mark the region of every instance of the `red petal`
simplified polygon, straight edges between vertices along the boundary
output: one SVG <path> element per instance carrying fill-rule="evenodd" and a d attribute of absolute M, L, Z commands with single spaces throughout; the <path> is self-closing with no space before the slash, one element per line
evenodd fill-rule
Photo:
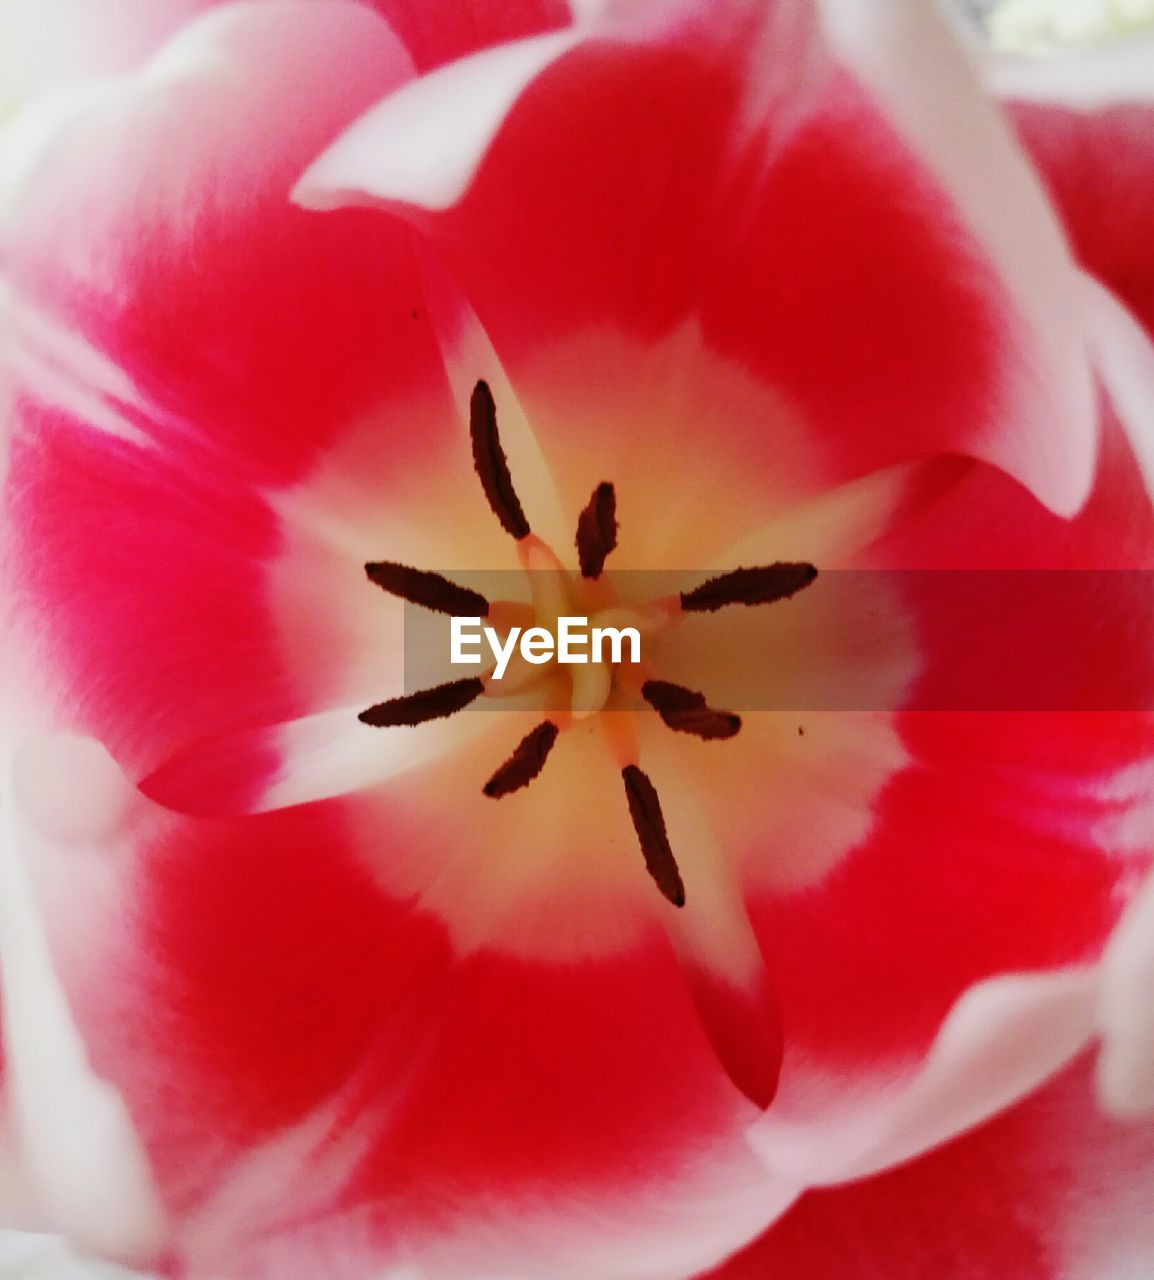
<path fill-rule="evenodd" d="M 1095 1110 L 1085 1062 L 1006 1115 L 901 1169 L 857 1184 L 810 1194 L 755 1244 L 709 1275 L 709 1280 L 761 1280 L 778 1274 L 799 1280 L 927 1280 L 1073 1280 L 1143 1274 L 1154 1247 L 1148 1208 L 1154 1189 L 1154 1125 L 1112 1125 Z"/>
<path fill-rule="evenodd" d="M 1012 117 L 1057 206 L 1077 254 L 1085 267 L 1114 291 L 1154 336 L 1154 125 L 1154 103 L 1129 103 L 1082 110 L 1069 106 L 1022 102 L 1012 104 Z"/>
<path fill-rule="evenodd" d="M 951 198 L 951 189 L 818 40 L 776 13 L 756 42 L 728 9 L 708 27 L 691 5 L 649 40 L 588 40 L 541 70 L 478 153 L 474 182 L 458 206 L 422 223 L 445 248 L 539 430 L 573 455 L 595 453 L 620 484 L 621 421 L 641 415 L 661 440 L 648 453 L 671 491 L 690 493 L 704 436 L 735 473 L 751 473 L 769 493 L 847 478 L 889 463 L 940 452 L 968 452 L 1003 465 L 1057 509 L 1075 510 L 1087 488 L 1094 444 L 1090 380 L 1075 324 L 1022 323 L 1020 300 L 999 273 L 996 256 Z M 402 148 L 408 118 L 385 105 L 356 126 L 305 181 L 308 200 L 414 201 L 421 185 Z M 405 98 L 420 124 L 491 102 L 505 67 L 476 60 Z M 1034 196 L 1013 203 L 1019 232 L 1045 249 L 1033 283 L 1062 311 L 1075 285 L 1045 205 Z M 743 404 L 734 377 L 725 395 L 709 396 L 698 369 L 703 348 L 762 387 L 763 404 Z M 648 405 L 628 405 L 619 389 L 627 369 L 634 384 L 659 386 Z M 708 528 L 721 513 L 701 495 L 688 523 Z M 424 166 L 429 205 L 443 204 L 440 167 Z M 999 134 L 1014 184 L 1029 188 L 1027 173 Z M 1054 400 L 1034 361 L 1052 372 L 1063 393 Z M 738 42 L 759 52 L 748 65 L 734 51 Z"/>
<path fill-rule="evenodd" d="M 315 711 L 324 671 L 301 691 L 274 612 L 284 593 L 270 591 L 269 576 L 283 545 L 280 520 L 252 485 L 285 486 L 316 466 L 334 440 L 385 415 L 391 430 L 376 432 L 376 499 L 398 460 L 453 433 L 454 413 L 410 250 L 410 232 L 374 214 L 318 219 L 289 205 L 288 192 L 307 160 L 383 89 L 412 73 L 407 57 L 383 23 L 358 6 L 272 3 L 219 11 L 172 44 L 154 68 L 118 86 L 57 134 L 7 227 L 14 285 L 15 423 L 2 510 L 8 581 L 24 639 L 51 632 L 49 663 L 55 721 L 95 735 L 129 766 L 144 773 L 190 740 Z M 315 82 L 317 58 L 341 64 L 343 75 Z M 317 634 L 295 617 L 289 629 L 306 650 Z"/>
<path fill-rule="evenodd" d="M 7 246 L 14 276 L 20 381 L 32 402 L 52 402 L 124 434 L 148 437 L 185 454 L 189 464 L 282 483 L 297 480 L 341 431 L 389 407 L 398 448 L 417 431 L 395 408 L 416 393 L 436 395 L 443 382 L 439 356 L 426 319 L 406 232 L 377 217 L 355 214 L 317 220 L 289 205 L 287 192 L 310 158 L 376 96 L 412 75 L 410 61 L 388 29 L 360 6 L 270 4 L 214 13 L 170 45 L 150 73 L 125 82 L 58 133 L 11 215 Z M 317 61 L 342 64 L 342 76 L 315 82 Z M 423 430 L 436 432 L 436 413 L 424 415 Z M 213 58 L 235 68 L 222 78 Z"/>
<path fill-rule="evenodd" d="M 95 921 L 82 946 L 67 936 L 66 913 L 54 912 L 56 959 L 96 1070 L 122 1090 L 148 1152 L 189 1274 L 213 1274 L 226 1264 L 254 1278 L 358 1274 L 366 1267 L 426 1257 L 431 1271 L 530 1271 L 548 1263 L 558 1275 L 657 1275 L 676 1264 L 701 1265 L 749 1235 L 788 1194 L 760 1167 L 743 1134 L 751 1110 L 716 1064 L 665 938 L 653 930 L 610 956 L 550 964 L 485 950 L 453 957 L 444 929 L 431 915 L 382 893 L 362 858 L 372 812 L 330 802 L 227 823 L 194 823 L 157 813 L 139 817 L 118 892 L 115 927 Z"/>

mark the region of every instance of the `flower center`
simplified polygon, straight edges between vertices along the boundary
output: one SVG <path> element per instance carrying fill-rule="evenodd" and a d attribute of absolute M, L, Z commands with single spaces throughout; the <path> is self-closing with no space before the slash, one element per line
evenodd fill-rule
<path fill-rule="evenodd" d="M 576 542 L 581 577 L 573 577 L 532 529 L 519 501 L 499 434 L 496 404 L 486 381 L 477 381 L 470 400 L 470 433 L 474 468 L 490 507 L 504 530 L 517 542 L 519 559 L 531 585 L 533 622 L 556 637 L 559 620 L 584 604 L 593 625 L 632 626 L 642 635 L 659 633 L 690 613 L 711 613 L 730 606 L 758 606 L 789 598 L 815 581 L 818 570 L 810 563 L 783 562 L 731 571 L 674 596 L 656 598 L 641 606 L 624 606 L 602 577 L 606 561 L 617 545 L 617 499 L 613 483 L 599 483 L 577 521 Z M 614 685 L 635 682 L 643 699 L 670 729 L 709 741 L 734 738 L 742 728 L 739 714 L 710 707 L 703 693 L 658 678 L 643 662 L 629 675 L 620 660 L 624 645 L 609 659 L 572 667 L 568 708 L 552 712 L 523 739 L 483 786 L 485 796 L 498 800 L 527 786 L 543 771 L 560 734 L 576 721 L 599 714 L 606 745 L 619 767 L 627 808 L 648 872 L 665 898 L 678 908 L 685 905 L 685 888 L 670 841 L 657 788 L 641 766 L 633 711 L 607 708 Z M 552 665 L 532 664 L 522 658 L 497 680 L 492 673 L 460 679 L 375 704 L 358 714 L 361 722 L 374 727 L 412 727 L 460 712 L 479 698 L 510 696 L 557 675 Z M 525 613 L 525 607 L 509 601 L 495 601 L 440 574 L 382 560 L 364 566 L 369 580 L 391 594 L 426 609 L 451 616 L 487 618 L 495 632 L 506 634 Z"/>

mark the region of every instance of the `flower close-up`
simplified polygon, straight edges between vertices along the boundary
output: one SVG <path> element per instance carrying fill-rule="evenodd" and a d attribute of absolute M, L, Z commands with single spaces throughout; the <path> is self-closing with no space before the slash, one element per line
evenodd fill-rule
<path fill-rule="evenodd" d="M 1154 40 L 1135 15 L 1082 46 L 1036 49 L 1037 13 L 985 14 L 914 0 L 6 0 L 0 29 L 0 1224 L 59 1238 L 63 1266 L 122 1266 L 162 1280 L 1135 1280 L 1154 1275 L 1154 335 Z"/>

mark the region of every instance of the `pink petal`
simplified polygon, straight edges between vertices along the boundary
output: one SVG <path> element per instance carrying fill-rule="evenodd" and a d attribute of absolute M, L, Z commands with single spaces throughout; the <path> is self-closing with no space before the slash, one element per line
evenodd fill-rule
<path fill-rule="evenodd" d="M 846 1111 L 829 1120 L 832 1143 L 848 1140 L 854 1115 L 867 1131 L 876 1121 L 878 1090 L 906 1108 L 918 1092 L 909 1072 L 931 1051 L 944 1018 L 975 984 L 1013 973 L 1037 974 L 1039 1009 L 1052 999 L 1044 975 L 1078 970 L 1100 959 L 1126 899 L 1149 865 L 1148 779 L 1139 772 L 1154 745 L 1148 716 L 1151 639 L 1147 630 L 1148 588 L 1132 598 L 1119 585 L 1096 600 L 1093 627 L 1072 623 L 1070 636 L 1091 635 L 1093 662 L 1056 662 L 1053 711 L 939 711 L 951 672 L 982 665 L 965 628 L 913 612 L 921 669 L 914 692 L 938 688 L 925 709 L 898 714 L 891 725 L 900 746 L 876 795 L 864 797 L 856 829 L 837 803 L 852 793 L 821 752 L 827 738 L 848 748 L 884 742 L 868 713 L 795 715 L 807 736 L 779 732 L 775 769 L 761 780 L 742 768 L 707 791 L 707 812 L 740 865 L 748 907 L 781 1007 L 787 1050 L 772 1118 L 796 1117 L 797 1143 L 811 1161 L 806 1178 L 831 1167 L 814 1128 L 854 1081 Z M 1086 580 L 1109 586 L 1113 569 L 1148 569 L 1154 559 L 1154 516 L 1140 470 L 1118 423 L 1108 418 L 1096 491 L 1075 521 L 1061 520 L 991 467 L 955 461 L 928 470 L 924 496 L 895 513 L 890 531 L 868 549 L 865 564 L 952 568 L 1090 570 Z M 970 1083 L 949 1107 L 926 1108 L 920 1137 L 878 1143 L 876 1160 L 901 1160 L 1003 1106 L 1079 1050 L 1093 1030 L 1093 992 L 1083 993 L 1073 1022 L 1051 1019 L 1057 1042 L 1032 1033 L 1020 1072 L 976 1037 Z M 1096 671 L 1135 680 L 1135 710 L 1061 710 Z M 1045 664 L 1049 657 L 1000 627 L 990 648 L 1001 676 Z M 816 795 L 794 782 L 810 749 L 825 763 L 808 776 Z"/>
<path fill-rule="evenodd" d="M 284 545 L 283 523 L 267 496 L 314 468 L 334 439 L 389 415 L 391 431 L 376 430 L 378 507 L 398 459 L 416 444 L 435 453 L 439 426 L 456 451 L 458 426 L 404 230 L 375 215 L 345 214 L 323 222 L 288 205 L 287 192 L 308 158 L 384 88 L 411 73 L 407 58 L 381 21 L 359 7 L 300 2 L 224 9 L 186 31 L 151 69 L 124 83 L 57 133 L 13 213 L 7 239 L 14 287 L 15 413 L 2 516 L 11 598 L 19 603 L 14 636 L 29 654 L 44 619 L 51 619 L 53 687 L 38 691 L 52 721 L 97 735 L 121 761 L 144 774 L 191 740 L 318 711 L 317 692 L 288 661 L 269 576 Z M 344 71 L 300 95 L 317 58 L 337 60 Z M 307 648 L 310 633 L 297 619 L 293 631 Z"/>
<path fill-rule="evenodd" d="M 97 385 L 109 409 L 143 434 L 173 448 L 212 445 L 251 472 L 284 480 L 294 477 L 353 415 L 379 408 L 386 387 L 400 394 L 430 369 L 435 353 L 425 325 L 410 318 L 418 287 L 404 267 L 407 237 L 378 219 L 339 218 L 323 226 L 287 207 L 285 197 L 297 172 L 369 99 L 411 75 L 411 63 L 385 27 L 360 7 L 296 1 L 211 14 L 169 45 L 153 70 L 125 83 L 102 107 L 62 128 L 11 218 L 8 248 L 16 290 L 16 326 L 25 377 L 35 398 L 69 405 L 70 378 L 94 383 L 92 361 L 100 357 L 131 383 L 131 397 L 118 385 Z M 341 60 L 346 73 L 302 98 L 299 85 L 319 59 Z M 247 121 L 243 134 L 228 127 L 239 115 Z M 291 105 L 295 127 L 282 127 Z M 64 244 L 69 270 L 59 267 Z"/>
<path fill-rule="evenodd" d="M 74 78 L 130 71 L 146 59 L 167 37 L 205 5 L 204 0 L 40 0 L 33 6 L 18 0 L 4 0 L 0 5 L 0 97 L 11 103 Z"/>
<path fill-rule="evenodd" d="M 579 31 L 540 36 L 486 51 L 422 77 L 378 105 L 354 125 L 306 172 L 295 192 L 300 203 L 311 209 L 336 209 L 356 202 L 358 185 L 346 186 L 348 174 L 374 167 L 390 174 L 389 198 L 442 210 L 457 201 L 472 178 L 477 162 L 510 109 L 530 82 L 583 38 Z"/>
<path fill-rule="evenodd" d="M 1059 86 L 1056 75 L 1034 79 L 1005 77 L 996 87 L 1014 96 L 1009 103 L 1010 116 L 1046 184 L 1081 263 L 1129 307 L 1150 333 L 1154 334 L 1154 255 L 1150 247 L 1154 234 L 1154 89 L 1154 41 L 1138 41 L 1115 54 L 1060 59 L 1070 78 Z M 1129 64 L 1142 69 L 1127 85 Z M 1095 75 L 1093 92 L 1084 80 Z"/>
<path fill-rule="evenodd" d="M 1149 1117 L 1154 1111 L 1154 930 L 1154 878 L 1150 878 L 1131 904 L 1111 940 L 1104 958 L 1099 1022 L 1103 1041 L 1097 1077 L 1099 1095 L 1106 1110 L 1120 1118 Z"/>
<path fill-rule="evenodd" d="M 196 14 L 217 6 L 224 0 L 38 0 L 33 6 L 21 0 L 0 0 L 0 99 L 19 100 L 36 91 L 78 78 L 133 70 Z M 565 25 L 571 18 L 565 0 L 355 0 L 383 16 L 403 42 L 415 65 L 423 69 L 464 55 L 483 45 L 495 44 Z M 284 0 L 263 0 L 266 5 Z"/>
<path fill-rule="evenodd" d="M 418 69 L 423 70 L 466 55 L 480 48 L 515 40 L 569 24 L 571 17 L 568 0 L 368 0 L 399 35 Z"/>
<path fill-rule="evenodd" d="M 1094 392 L 1085 357 L 1085 338 L 1077 319 L 1077 286 L 1054 214 L 984 93 L 941 7 L 918 0 L 893 0 L 876 11 L 849 0 L 821 0 L 834 51 L 876 96 L 890 119 L 952 197 L 958 216 L 981 245 L 1009 294 L 1022 327 L 1009 320 L 1020 341 L 1017 398 L 1006 410 L 1018 420 L 1016 434 L 992 439 L 981 455 L 1006 469 L 1056 511 L 1068 515 L 1076 512 L 1091 487 L 1096 443 Z"/>
<path fill-rule="evenodd" d="M 401 729 L 383 734 L 356 719 L 362 705 L 333 709 L 272 726 L 247 727 L 187 745 L 139 782 L 142 791 L 157 803 L 183 813 L 217 817 L 259 813 L 338 796 L 416 771 L 428 762 L 452 751 L 486 749 L 474 740 L 505 726 L 477 715 L 463 721 L 423 726 L 418 734 Z"/>
<path fill-rule="evenodd" d="M 3 926 L 0 935 L 7 1055 L 5 1083 L 22 1169 L 40 1226 L 67 1233 L 86 1250 L 140 1264 L 151 1263 L 162 1245 L 167 1228 L 145 1156 L 122 1094 L 92 1066 L 52 954 L 45 900 L 58 897 L 62 876 L 67 878 L 68 892 L 82 895 L 88 906 L 106 897 L 108 869 L 94 853 L 115 838 L 132 806 L 131 788 L 104 751 L 94 742 L 59 736 L 30 744 L 15 760 L 13 785 L 4 785 Z M 44 854 L 61 838 L 69 843 L 63 864 Z M 86 931 L 73 906 L 64 927 L 78 937 Z"/>
<path fill-rule="evenodd" d="M 1054 974 L 1025 974 L 995 978 L 971 988 L 948 1016 L 919 1072 L 899 1083 L 878 1070 L 871 1088 L 868 1072 L 856 1076 L 858 1095 L 824 1096 L 820 1085 L 767 1114 L 757 1125 L 753 1139 L 770 1168 L 779 1176 L 817 1186 L 846 1182 L 895 1166 L 938 1145 L 1018 1101 L 1076 1057 L 1091 1042 L 1096 981 L 1093 971 L 1073 969 Z"/>
<path fill-rule="evenodd" d="M 632 28 L 608 27 L 543 69 L 529 48 L 500 55 L 522 60 L 516 83 L 536 74 L 495 131 L 494 113 L 510 93 L 504 62 L 489 56 L 456 65 L 365 118 L 314 169 L 301 190 L 309 203 L 405 201 L 439 208 L 476 169 L 472 186 L 459 206 L 434 218 L 416 213 L 449 256 L 534 420 L 550 438 L 608 451 L 615 415 L 604 391 L 621 381 L 620 339 L 663 361 L 668 387 L 695 340 L 715 356 L 750 371 L 779 401 L 757 420 L 786 419 L 753 450 L 764 483 L 813 483 L 797 459 L 815 457 L 826 483 L 911 457 L 953 450 L 989 458 L 1027 483 L 1054 509 L 1076 510 L 1088 487 L 1095 437 L 1088 368 L 1069 296 L 1076 287 L 1050 214 L 1008 140 L 940 39 L 904 110 L 873 100 L 847 67 L 821 63 L 821 45 L 782 9 L 759 35 L 776 54 L 745 66 L 728 41 L 754 45 L 732 15 L 706 24 L 689 5 L 641 43 Z M 972 106 L 991 158 L 990 183 L 1013 196 L 1005 225 L 991 221 L 991 187 L 949 160 L 947 118 L 967 118 Z M 452 176 L 419 172 L 412 162 L 409 131 L 450 140 L 443 121 L 478 111 L 473 153 L 454 151 Z M 659 415 L 670 455 L 688 453 L 720 406 L 700 401 L 675 418 Z M 928 104 L 940 129 L 902 136 L 939 70 L 951 93 Z M 619 340 L 591 352 L 591 338 L 600 332 Z M 729 426 L 712 434 L 720 447 L 730 444 Z M 757 440 L 756 420 L 745 427 L 746 445 Z M 793 444 L 790 428 L 806 437 L 806 448 Z"/>
<path fill-rule="evenodd" d="M 39 617 L 52 619 L 50 675 L 41 670 L 42 715 L 99 734 L 120 759 L 144 771 L 188 740 L 251 716 L 274 720 L 292 712 L 299 699 L 284 670 L 264 595 L 264 560 L 277 548 L 276 524 L 260 499 L 240 491 L 222 492 L 211 475 L 69 421 L 60 414 L 28 411 L 12 448 L 4 523 L 12 558 L 11 590 L 19 621 L 10 639 L 31 639 Z"/>
<path fill-rule="evenodd" d="M 927 1280 L 1098 1280 L 1145 1275 L 1154 1246 L 1147 1206 L 1154 1187 L 1154 1127 L 1148 1124 L 1124 1127 L 1110 1123 L 1095 1109 L 1084 1062 L 1004 1116 L 905 1167 L 876 1178 L 808 1196 L 757 1243 L 708 1276 L 710 1280 L 764 1280 L 766 1276 L 785 1275 L 794 1280 Z"/>
<path fill-rule="evenodd" d="M 380 802 L 302 806 L 253 819 L 192 823 L 140 802 L 98 855 L 108 889 L 87 901 L 80 931 L 71 884 L 50 874 L 44 907 L 54 958 L 94 1068 L 126 1101 L 172 1223 L 171 1258 L 190 1275 L 215 1275 L 226 1266 L 253 1277 L 346 1276 L 415 1260 L 433 1276 L 533 1273 L 545 1266 L 560 1276 L 661 1277 L 675 1267 L 700 1268 L 747 1239 L 796 1192 L 767 1174 L 743 1136 L 752 1109 L 719 1067 L 661 931 L 643 930 L 612 954 L 553 965 L 487 949 L 458 953 L 436 916 L 381 889 L 362 842 L 373 839 L 384 858 L 408 856 L 380 817 Z M 67 850 L 40 844 L 41 865 L 61 870 Z"/>

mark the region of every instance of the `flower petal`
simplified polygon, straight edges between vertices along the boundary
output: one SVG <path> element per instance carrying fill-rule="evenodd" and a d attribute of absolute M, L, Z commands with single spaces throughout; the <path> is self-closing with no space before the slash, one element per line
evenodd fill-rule
<path fill-rule="evenodd" d="M 902 50 L 928 20 L 911 16 L 876 26 L 888 39 L 864 54 L 847 40 L 842 66 L 788 6 L 775 10 L 752 40 L 736 6 L 707 22 L 688 4 L 637 41 L 637 26 L 604 26 L 543 70 L 531 49 L 504 53 L 535 74 L 494 134 L 491 109 L 474 142 L 475 181 L 456 209 L 413 214 L 444 248 L 540 431 L 610 454 L 620 410 L 604 396 L 621 379 L 621 340 L 644 349 L 667 342 L 658 385 L 680 386 L 676 361 L 695 345 L 754 374 L 778 399 L 744 425 L 745 444 L 761 424 L 767 441 L 758 477 L 775 489 L 815 483 L 803 460 L 816 458 L 827 482 L 937 451 L 972 452 L 1008 469 L 1058 511 L 1074 511 L 1088 490 L 1095 445 L 1094 407 L 1082 333 L 1067 302 L 1076 284 L 1051 215 L 1031 176 L 944 37 L 934 34 L 900 104 L 874 98 L 878 56 L 912 65 Z M 366 117 L 316 166 L 302 190 L 309 202 L 446 204 L 467 176 L 469 156 L 457 153 L 451 174 L 418 174 L 406 158 L 414 127 L 449 143 L 445 122 L 469 106 L 509 100 L 504 68 L 489 55 L 454 66 Z M 726 406 L 700 399 L 673 418 L 658 399 L 645 414 L 667 432 L 669 455 L 697 455 L 700 436 Z M 949 162 L 949 119 L 981 123 L 981 141 L 961 148 L 966 167 Z M 733 47 L 764 49 L 775 42 L 773 58 L 742 60 Z M 991 187 L 969 161 L 990 154 Z M 716 449 L 742 430 L 728 427 L 710 436 Z M 927 99 L 931 84 L 944 79 L 950 92 Z"/>
<path fill-rule="evenodd" d="M 567 0 L 366 0 L 385 18 L 400 37 L 418 69 L 422 71 L 468 54 L 479 48 L 516 40 L 567 25 L 572 18 Z"/>
<path fill-rule="evenodd" d="M 124 72 L 138 65 L 187 19 L 204 6 L 204 0 L 40 0 L 33 6 L 21 0 L 0 0 L 0 105 L 10 105 L 33 94 L 75 78 Z"/>
<path fill-rule="evenodd" d="M 30 713 L 99 737 L 121 762 L 142 775 L 199 738 L 297 718 L 333 706 L 317 664 L 300 658 L 316 637 L 299 615 L 281 618 L 270 582 L 291 522 L 271 497 L 314 469 L 337 437 L 373 438 L 381 478 L 419 447 L 436 469 L 438 438 L 457 449 L 459 428 L 405 230 L 374 214 L 322 221 L 291 207 L 286 195 L 308 159 L 384 88 L 412 73 L 407 57 L 383 22 L 358 5 L 277 2 L 218 10 L 187 30 L 148 70 L 105 89 L 95 107 L 58 127 L 9 216 L 6 264 L 13 289 L 13 434 L 2 499 L 8 597 L 16 613 L 9 635 L 26 655 L 41 650 L 44 622 L 50 618 L 52 658 L 38 664 Z M 344 70 L 301 97 L 317 58 L 336 60 Z M 362 564 L 381 549 L 370 547 L 335 569 L 363 583 Z M 404 487 L 397 476 L 373 482 L 375 500 L 386 486 Z M 352 472 L 365 487 L 365 465 L 354 458 Z"/>
<path fill-rule="evenodd" d="M 137 798 L 100 853 L 106 892 L 86 899 L 84 928 L 75 928 L 74 882 L 57 875 L 75 855 L 62 845 L 38 844 L 52 954 L 94 1069 L 120 1090 L 150 1161 L 171 1226 L 169 1258 L 189 1275 L 213 1275 L 226 1266 L 258 1280 L 327 1275 L 348 1277 L 413 1262 L 428 1276 L 532 1274 L 546 1266 L 557 1276 L 654 1277 L 706 1265 L 752 1236 L 796 1191 L 768 1175 L 743 1136 L 752 1109 L 719 1067 L 661 930 L 642 929 L 612 953 L 549 965 L 488 949 L 462 955 L 432 913 L 388 893 L 373 867 L 408 855 L 404 828 L 389 829 L 380 799 L 286 809 L 256 818 L 204 823 L 176 817 Z"/>
<path fill-rule="evenodd" d="M 787 1037 L 780 1092 L 763 1131 L 793 1127 L 792 1147 L 764 1143 L 769 1159 L 800 1151 L 809 1178 L 832 1166 L 833 1152 L 819 1136 L 826 1121 L 832 1145 L 858 1132 L 876 1146 L 869 1168 L 902 1160 L 1007 1104 L 1080 1050 L 1094 1030 L 1094 984 L 1069 977 L 1100 959 L 1123 904 L 1149 866 L 1149 773 L 1141 771 L 1154 745 L 1149 706 L 1148 571 L 1154 559 L 1154 512 L 1133 452 L 1116 419 L 1107 412 L 1101 465 L 1093 495 L 1075 521 L 1061 520 L 994 468 L 955 460 L 927 470 L 924 496 L 895 511 L 889 531 L 868 548 L 865 563 L 933 568 L 1082 570 L 1110 588 L 1094 608 L 1097 656 L 1089 671 L 1054 670 L 1072 677 L 1070 692 L 1100 669 L 1144 677 L 1147 700 L 1116 711 L 1064 710 L 1060 685 L 1052 709 L 1039 711 L 943 711 L 939 702 L 889 718 L 890 775 L 845 814 L 837 804 L 852 794 L 834 769 L 817 774 L 818 796 L 790 784 L 808 750 L 821 748 L 824 735 L 877 761 L 882 753 L 863 733 L 868 714 L 794 715 L 804 738 L 780 715 L 774 770 L 759 783 L 745 773 L 744 796 L 766 795 L 765 807 L 747 798 L 745 821 L 726 817 L 737 802 L 721 782 L 711 820 L 736 831 L 747 906 L 780 1001 Z M 913 611 L 920 689 L 943 688 L 944 671 L 983 663 L 960 627 L 940 626 Z M 985 1013 L 1026 1021 L 1031 1006 L 1039 1029 L 1023 1042 L 1019 1059 L 993 1050 Z M 1002 624 L 993 656 L 1012 673 L 1047 661 Z M 978 998 L 1014 973 L 1037 975 L 1008 990 L 1023 997 L 1016 1013 Z M 1118 568 L 1137 570 L 1137 598 L 1111 583 Z M 936 1083 L 932 1103 L 919 1104 L 921 1063 Z M 803 836 L 782 840 L 791 816 Z M 802 1176 L 799 1166 L 774 1165 L 783 1176 Z M 935 1039 L 952 1007 L 957 1020 Z"/>
<path fill-rule="evenodd" d="M 472 178 L 478 161 L 507 114 L 528 84 L 583 37 L 575 31 L 535 37 L 479 53 L 454 65 L 421 77 L 377 106 L 353 126 L 304 175 L 293 194 L 305 208 L 336 209 L 355 202 L 358 186 L 344 187 L 348 174 L 379 166 L 390 174 L 389 198 L 442 210 L 457 201 Z"/>
<path fill-rule="evenodd" d="M 118 827 L 130 804 L 128 783 L 95 742 L 59 737 L 31 745 L 15 762 L 15 786 L 4 785 L 4 911 L 0 953 L 3 964 L 4 1024 L 8 1060 L 6 1086 L 13 1108 L 20 1149 L 43 1221 L 96 1253 L 138 1263 L 152 1262 L 163 1244 L 167 1229 L 148 1166 L 123 1096 L 92 1067 L 52 957 L 43 910 L 43 886 L 33 880 L 66 870 L 42 865 L 41 850 L 61 833 L 73 848 L 68 880 L 72 894 L 83 879 L 86 904 L 106 892 L 109 870 L 95 853 Z M 46 832 L 29 820 L 39 810 L 54 824 Z"/>
<path fill-rule="evenodd" d="M 10 219 L 6 248 L 14 299 L 17 377 L 34 399 L 69 407 L 71 387 L 88 384 L 138 434 L 175 450 L 211 448 L 230 469 L 282 480 L 300 473 L 339 427 L 379 409 L 385 387 L 408 388 L 437 367 L 428 327 L 410 316 L 420 292 L 406 263 L 408 236 L 380 219 L 338 218 L 324 226 L 287 206 L 286 193 L 307 160 L 374 96 L 411 76 L 411 62 L 386 27 L 359 5 L 287 1 L 218 10 L 187 29 L 141 75 L 121 82 L 56 133 Z M 345 74 L 302 98 L 298 88 L 318 59 L 340 61 Z M 119 373 L 120 383 L 96 377 L 97 360 Z M 227 128 L 240 115 L 247 121 L 243 134 Z M 282 127 L 288 109 L 294 110 L 294 129 Z"/>
<path fill-rule="evenodd" d="M 1147 1273 L 1154 1245 L 1147 1205 L 1154 1190 L 1154 1126 L 1120 1127 L 1095 1111 L 1085 1061 L 1004 1116 L 905 1167 L 879 1177 L 807 1196 L 757 1243 L 708 1276 L 710 1280 L 761 1280 L 768 1275 L 788 1275 L 793 1280 L 926 1280 L 1101 1280 L 1105 1277 L 1140 1277 Z"/>
<path fill-rule="evenodd" d="M 1154 933 L 1154 878 L 1150 878 L 1141 893 L 1134 899 L 1112 938 L 1103 961 L 1102 995 L 1099 1016 L 1103 1045 L 1098 1067 L 1098 1091 L 1105 1108 L 1118 1117 L 1125 1118 L 1154 1115 Z"/>
<path fill-rule="evenodd" d="M 1082 265 L 1129 307 L 1150 333 L 1154 333 L 1154 256 L 1149 247 L 1154 234 L 1154 57 L 1154 38 L 1121 43 L 1114 48 L 1054 59 L 990 59 L 986 78 L 1005 97 L 1011 119 L 1040 172 Z"/>
<path fill-rule="evenodd" d="M 1092 1039 L 1096 978 L 1093 972 L 1072 970 L 1061 974 L 1002 977 L 974 986 L 951 1012 L 916 1078 L 897 1089 L 880 1088 L 868 1104 L 859 1096 L 843 1115 L 826 1099 L 821 1120 L 812 1115 L 799 1122 L 777 1112 L 765 1116 L 755 1131 L 754 1140 L 770 1167 L 779 1175 L 815 1186 L 853 1180 L 900 1164 L 1001 1111 L 1037 1087 L 1081 1052 Z"/>
<path fill-rule="evenodd" d="M 1077 511 L 1090 490 L 1096 450 L 1096 405 L 1082 330 L 1075 320 L 1077 282 L 1053 212 L 985 95 L 938 6 L 900 0 L 871 11 L 851 0 L 822 0 L 834 50 L 883 103 L 887 113 L 948 190 L 961 217 L 994 263 L 1022 325 L 1019 401 L 1008 412 L 1019 418 L 1016 437 L 1005 436 L 984 455 L 1031 488 L 1042 501 L 1065 516 Z"/>
<path fill-rule="evenodd" d="M 201 12 L 220 5 L 224 0 L 38 0 L 33 6 L 24 0 L 0 0 L 0 105 L 76 78 L 123 72 L 136 68 L 179 28 Z M 382 15 L 401 39 L 417 67 L 424 69 L 464 55 L 485 44 L 496 44 L 567 24 L 571 17 L 565 0 L 358 0 Z"/>

